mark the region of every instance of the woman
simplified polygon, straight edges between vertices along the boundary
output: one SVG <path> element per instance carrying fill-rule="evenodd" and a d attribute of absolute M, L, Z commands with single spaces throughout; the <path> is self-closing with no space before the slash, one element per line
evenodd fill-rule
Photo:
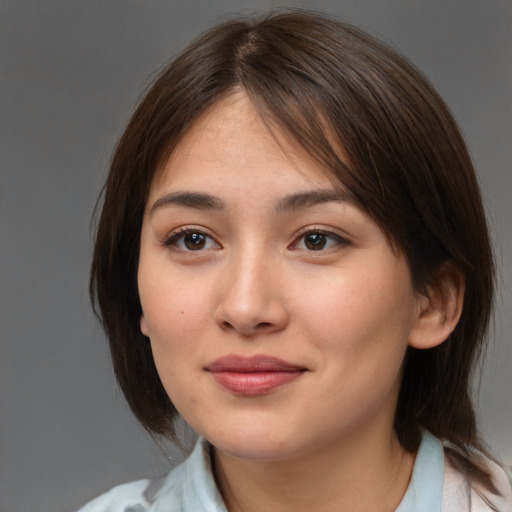
<path fill-rule="evenodd" d="M 443 101 L 422 75 L 394 51 L 351 26 L 308 12 L 275 13 L 256 21 L 238 20 L 217 26 L 194 42 L 162 73 L 138 107 L 116 149 L 106 186 L 91 275 L 91 293 L 109 338 L 117 378 L 134 413 L 150 432 L 173 437 L 173 422 L 179 413 L 202 436 L 189 460 L 158 482 L 139 481 L 116 488 L 81 509 L 85 511 L 168 511 L 337 510 L 377 511 L 506 510 L 512 503 L 510 484 L 503 469 L 487 456 L 478 433 L 469 392 L 471 370 L 481 349 L 491 311 L 494 279 L 493 258 L 477 181 L 460 133 Z"/>

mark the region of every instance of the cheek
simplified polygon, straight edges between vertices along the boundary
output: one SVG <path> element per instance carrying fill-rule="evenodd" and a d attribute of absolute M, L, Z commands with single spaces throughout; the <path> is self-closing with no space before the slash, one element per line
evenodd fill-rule
<path fill-rule="evenodd" d="M 353 367 L 365 368 L 367 374 L 373 376 L 386 371 L 386 364 L 392 365 L 391 373 L 396 372 L 400 366 L 407 346 L 408 335 L 414 318 L 415 299 L 407 272 L 391 267 L 383 272 L 367 272 L 347 277 L 343 276 L 326 284 L 322 293 L 306 295 L 302 299 L 301 316 L 304 320 L 303 328 L 310 329 L 310 336 L 324 356 L 324 364 L 331 367 L 335 364 L 344 368 Z"/>
<path fill-rule="evenodd" d="M 414 295 L 408 286 L 399 286 L 399 280 L 388 279 L 384 281 L 381 276 L 374 276 L 368 274 L 357 278 L 351 276 L 347 278 L 341 277 L 338 281 L 331 280 L 328 286 L 322 288 L 322 293 L 312 293 L 305 295 L 300 299 L 302 314 L 309 317 L 309 321 L 317 327 L 329 332 L 341 334 L 353 330 L 367 331 L 373 329 L 385 330 L 395 327 L 399 330 L 408 330 L 412 317 L 414 305 Z"/>
<path fill-rule="evenodd" d="M 205 334 L 207 323 L 207 312 L 205 295 L 190 290 L 190 286 L 182 287 L 175 287 L 174 291 L 168 292 L 165 286 L 153 286 L 143 307 L 148 328 L 151 348 L 156 368 L 163 386 L 172 403 L 185 418 L 193 418 L 200 413 L 205 415 L 205 404 L 201 401 L 200 383 L 199 379 L 202 372 L 202 362 L 201 355 L 205 348 L 205 344 L 200 341 L 208 338 Z"/>
<path fill-rule="evenodd" d="M 156 362 L 160 355 L 166 353 L 179 355 L 192 347 L 193 341 L 199 337 L 206 327 L 207 321 L 209 317 L 207 304 L 209 300 L 207 294 L 199 292 L 192 282 L 159 273 L 158 278 L 148 275 L 143 268 L 139 273 L 139 292 L 143 313 L 141 324 L 145 326 L 151 342 Z"/>
<path fill-rule="evenodd" d="M 172 402 L 182 414 L 196 407 L 197 398 L 196 394 L 188 392 L 194 388 L 193 381 L 201 365 L 197 355 L 197 340 L 204 338 L 205 323 L 199 312 L 198 294 L 188 295 L 181 294 L 177 291 L 173 293 L 154 294 L 146 305 L 145 316 L 149 332 L 149 338 L 156 368 L 162 382 L 163 386 Z"/>

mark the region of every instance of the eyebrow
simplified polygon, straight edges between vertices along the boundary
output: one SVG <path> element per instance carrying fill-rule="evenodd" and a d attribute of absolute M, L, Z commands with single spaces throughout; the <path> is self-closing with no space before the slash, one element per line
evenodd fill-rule
<path fill-rule="evenodd" d="M 193 192 L 173 192 L 163 196 L 156 201 L 151 208 L 150 212 L 150 216 L 153 215 L 156 210 L 163 207 L 171 205 L 178 205 L 203 210 L 222 210 L 225 206 L 223 201 L 215 197 L 208 194 Z"/>
<path fill-rule="evenodd" d="M 319 204 L 330 202 L 354 202 L 348 194 L 338 190 L 330 189 L 317 189 L 291 194 L 286 196 L 277 201 L 275 208 L 276 212 L 281 213 L 288 213 L 312 207 Z M 157 209 L 171 205 L 176 205 L 188 207 L 201 210 L 221 210 L 225 208 L 225 203 L 220 199 L 214 196 L 208 194 L 195 192 L 172 192 L 163 196 L 156 201 L 151 208 L 150 213 L 151 217 Z"/>
<path fill-rule="evenodd" d="M 319 204 L 331 202 L 354 202 L 349 195 L 339 190 L 329 189 L 316 189 L 318 190 L 313 190 L 295 193 L 284 197 L 277 202 L 276 207 L 276 211 L 280 213 L 287 213 L 303 209 L 312 207 Z"/>

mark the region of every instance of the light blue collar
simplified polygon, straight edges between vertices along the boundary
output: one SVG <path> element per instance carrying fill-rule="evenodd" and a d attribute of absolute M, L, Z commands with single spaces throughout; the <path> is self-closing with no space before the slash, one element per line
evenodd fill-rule
<path fill-rule="evenodd" d="M 212 471 L 211 456 L 211 445 L 204 439 L 200 439 L 189 458 L 171 473 L 157 495 L 157 499 L 149 510 L 153 512 L 197 511 L 220 512 L 226 512 L 225 506 L 216 485 Z M 427 431 L 423 431 L 422 440 L 416 458 L 410 483 L 405 495 L 396 512 L 441 512 L 444 477 L 444 461 L 443 448 L 441 442 Z"/>
<path fill-rule="evenodd" d="M 417 453 L 412 475 L 411 480 L 405 495 L 396 512 L 441 512 L 442 502 L 444 479 L 444 455 L 442 443 L 429 432 L 424 430 L 421 443 Z"/>

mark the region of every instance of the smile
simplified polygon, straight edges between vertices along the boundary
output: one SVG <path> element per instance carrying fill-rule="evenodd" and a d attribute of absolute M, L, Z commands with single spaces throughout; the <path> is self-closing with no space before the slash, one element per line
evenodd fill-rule
<path fill-rule="evenodd" d="M 231 355 L 217 359 L 205 369 L 211 373 L 216 382 L 222 387 L 232 393 L 239 395 L 252 396 L 266 394 L 277 388 L 290 383 L 302 376 L 306 369 L 269 356 L 260 356 L 246 357 Z"/>

